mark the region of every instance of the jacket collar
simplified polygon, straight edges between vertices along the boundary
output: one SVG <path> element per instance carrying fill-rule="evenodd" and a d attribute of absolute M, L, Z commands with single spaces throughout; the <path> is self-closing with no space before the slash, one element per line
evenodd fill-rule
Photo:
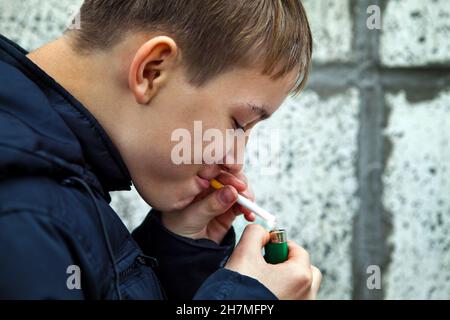
<path fill-rule="evenodd" d="M 30 60 L 26 57 L 27 51 L 1 35 L 0 36 L 0 59 L 22 71 L 26 76 L 39 85 L 42 90 L 46 92 L 53 107 L 73 133 L 81 147 L 83 153 L 84 165 L 88 171 L 92 171 L 99 181 L 102 187 L 104 192 L 123 190 L 130 190 L 131 184 L 131 177 L 118 151 L 105 131 L 91 113 L 75 98 L 52 78 Z"/>

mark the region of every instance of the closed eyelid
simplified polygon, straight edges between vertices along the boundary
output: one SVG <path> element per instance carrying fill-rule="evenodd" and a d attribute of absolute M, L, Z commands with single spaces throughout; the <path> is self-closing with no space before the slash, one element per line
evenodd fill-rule
<path fill-rule="evenodd" d="M 248 103 L 242 103 L 238 104 L 238 108 L 241 110 L 246 110 L 246 113 L 250 112 L 251 113 L 257 116 L 257 118 L 250 121 L 245 122 L 245 124 L 237 120 L 236 117 L 233 117 L 233 121 L 234 121 L 237 128 L 242 128 L 245 132 L 247 127 L 253 127 L 257 122 L 265 120 L 269 118 L 270 118 L 271 114 L 269 114 L 265 109 L 269 107 L 264 106 L 260 106 L 250 102 L 246 102 Z"/>
<path fill-rule="evenodd" d="M 261 120 L 265 120 L 269 118 L 271 115 L 265 110 L 270 109 L 266 106 L 261 106 L 251 103 L 246 103 L 247 107 L 251 109 L 251 111 L 259 116 Z"/>

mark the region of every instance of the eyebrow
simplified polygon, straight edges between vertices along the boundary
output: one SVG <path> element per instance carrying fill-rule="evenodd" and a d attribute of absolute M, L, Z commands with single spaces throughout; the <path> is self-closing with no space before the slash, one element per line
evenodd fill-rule
<path fill-rule="evenodd" d="M 250 108 L 252 112 L 258 115 L 259 115 L 261 120 L 265 120 L 271 117 L 271 114 L 270 114 L 265 110 L 270 109 L 267 106 L 263 105 L 260 106 L 252 103 L 246 103 L 245 105 L 249 108 Z"/>

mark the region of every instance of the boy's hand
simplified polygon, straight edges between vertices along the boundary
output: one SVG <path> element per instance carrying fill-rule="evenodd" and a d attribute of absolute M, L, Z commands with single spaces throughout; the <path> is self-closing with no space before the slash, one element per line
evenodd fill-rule
<path fill-rule="evenodd" d="M 298 245 L 291 241 L 288 242 L 289 250 L 288 260 L 284 263 L 273 265 L 266 263 L 261 252 L 262 247 L 269 241 L 269 232 L 259 225 L 254 224 L 247 226 L 243 234 L 239 243 L 224 268 L 226 268 L 250 277 L 256 279 L 264 285 L 279 299 L 294 300 L 303 300 L 316 299 L 317 294 L 320 287 L 322 276 L 318 268 L 310 264 L 310 257 L 307 251 Z"/>
<path fill-rule="evenodd" d="M 244 214 L 246 219 L 251 222 L 255 220 L 255 216 L 252 212 L 236 203 L 238 193 L 248 198 L 253 201 L 254 197 L 253 193 L 247 183 L 247 179 L 242 171 L 233 174 L 223 171 L 216 179 L 227 186 L 218 191 L 210 187 L 202 193 L 188 206 L 182 210 L 171 212 L 162 212 L 162 221 L 165 227 L 176 234 L 194 239 L 207 238 L 219 244 L 221 243 L 224 237 L 229 230 L 237 215 Z"/>

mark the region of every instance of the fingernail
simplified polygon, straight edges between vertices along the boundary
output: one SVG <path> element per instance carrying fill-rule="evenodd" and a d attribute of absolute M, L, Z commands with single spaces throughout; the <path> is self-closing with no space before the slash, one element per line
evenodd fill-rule
<path fill-rule="evenodd" d="M 223 188 L 220 192 L 220 198 L 223 203 L 228 204 L 234 201 L 235 200 L 235 196 L 231 189 L 229 188 Z"/>

